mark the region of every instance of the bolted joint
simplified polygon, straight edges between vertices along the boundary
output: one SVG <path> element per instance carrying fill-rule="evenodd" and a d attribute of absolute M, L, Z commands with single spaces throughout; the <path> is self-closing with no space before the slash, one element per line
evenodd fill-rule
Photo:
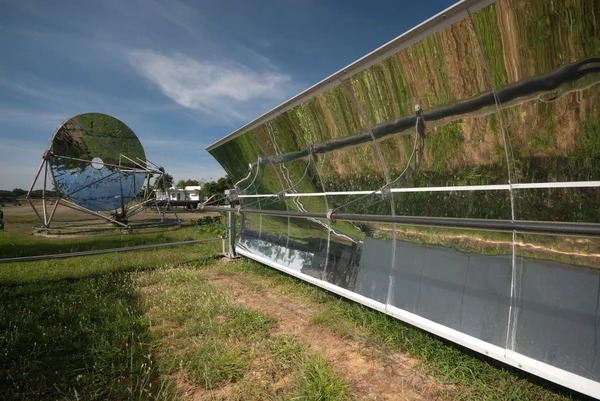
<path fill-rule="evenodd" d="M 381 195 L 383 199 L 390 199 L 392 198 L 391 185 L 392 184 L 388 184 L 381 188 Z"/>
<path fill-rule="evenodd" d="M 284 191 L 281 192 L 277 194 L 277 195 L 279 199 L 279 200 L 284 201 L 288 198 L 287 193 Z"/>
<path fill-rule="evenodd" d="M 336 211 L 334 210 L 329 210 L 326 215 L 327 219 L 331 222 L 333 222 L 335 221 Z"/>

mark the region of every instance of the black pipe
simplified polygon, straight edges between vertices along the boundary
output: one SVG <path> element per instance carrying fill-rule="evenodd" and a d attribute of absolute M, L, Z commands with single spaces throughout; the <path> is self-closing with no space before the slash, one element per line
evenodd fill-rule
<path fill-rule="evenodd" d="M 465 229 L 507 231 L 514 231 L 547 234 L 582 235 L 600 236 L 600 224 L 564 222 L 540 221 L 476 219 L 429 217 L 403 216 L 348 214 L 335 214 L 335 220 L 360 222 L 391 223 L 411 225 Z M 204 211 L 238 211 L 242 213 L 248 213 L 288 217 L 327 219 L 327 213 L 319 213 L 287 211 L 223 208 L 206 206 Z"/>
<path fill-rule="evenodd" d="M 587 75 L 600 72 L 600 57 L 591 57 L 571 64 L 566 65 L 557 70 L 506 86 L 496 92 L 500 104 L 509 103 L 523 97 L 552 91 L 558 89 L 561 85 L 581 79 Z M 286 163 L 306 157 L 312 153 L 321 154 L 335 150 L 358 145 L 372 141 L 370 132 L 364 131 L 354 135 L 333 139 L 314 145 L 309 149 L 305 149 L 280 155 L 272 155 L 252 164 L 252 167 Z M 487 107 L 495 107 L 494 93 L 490 91 L 474 97 L 424 111 L 423 116 L 424 120 L 431 122 L 453 117 L 457 117 L 476 112 Z M 371 128 L 374 138 L 381 139 L 396 134 L 415 126 L 416 116 L 413 115 L 382 123 Z M 558 95 L 547 100 L 555 100 Z"/>

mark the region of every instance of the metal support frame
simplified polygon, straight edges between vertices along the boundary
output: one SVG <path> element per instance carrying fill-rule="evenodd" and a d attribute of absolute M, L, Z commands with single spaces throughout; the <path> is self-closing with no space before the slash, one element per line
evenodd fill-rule
<path fill-rule="evenodd" d="M 236 217 L 237 209 L 235 209 L 227 212 L 227 240 L 228 246 L 227 253 L 225 253 L 225 256 L 230 259 L 234 259 L 239 258 L 236 252 L 235 242 L 236 238 Z"/>
<path fill-rule="evenodd" d="M 222 207 L 206 206 L 203 210 L 210 211 L 232 212 L 289 217 L 322 219 L 342 221 L 397 224 L 465 229 L 537 233 L 563 235 L 579 235 L 600 236 L 600 224 L 592 223 L 578 223 L 543 221 L 479 219 L 433 217 L 401 216 L 332 213 L 332 211 L 325 213 L 301 212 L 289 211 L 246 209 L 230 207 Z"/>
<path fill-rule="evenodd" d="M 50 174 L 49 164 L 54 156 L 58 158 L 62 156 L 55 155 L 49 148 L 42 154 L 42 161 L 35 175 L 29 190 L 26 195 L 27 200 L 44 228 L 50 228 L 50 226 L 59 204 L 62 202 L 63 206 L 86 213 L 91 215 L 108 221 L 124 228 L 130 228 L 130 226 L 100 212 L 92 210 L 77 204 L 69 199 L 69 194 L 61 195 L 59 191 L 58 197 L 49 198 L 47 194 L 49 181 L 53 183 L 53 179 L 48 180 L 48 174 Z M 137 172 L 147 173 L 146 181 L 149 182 L 151 174 L 161 174 L 158 178 L 163 180 L 163 186 L 166 182 L 165 177 L 165 170 L 161 167 L 149 168 L 123 155 L 122 156 L 141 169 Z M 40 213 L 34 204 L 31 198 L 31 194 L 42 173 L 43 170 L 42 205 L 41 204 L 42 212 Z M 148 199 L 127 209 L 128 215 L 132 216 L 142 211 L 152 201 L 156 202 L 156 199 Z M 169 190 L 166 186 L 167 199 L 163 211 L 157 206 L 162 223 L 164 220 L 165 214 L 170 205 L 170 195 Z M 51 211 L 49 213 L 47 202 L 54 199 L 55 202 Z M 176 212 L 174 212 L 177 222 L 181 222 Z M 154 166 L 154 163 L 149 162 Z M 81 161 L 88 161 L 81 159 Z"/>
<path fill-rule="evenodd" d="M 48 228 L 49 226 L 57 206 L 55 204 L 52 213 L 48 219 L 46 191 L 47 185 L 48 165 L 49 161 L 52 156 L 51 150 L 46 150 L 42 156 L 42 161 L 36 173 L 33 181 L 26 195 L 26 198 L 33 210 L 43 226 L 43 227 Z M 44 172 L 42 194 L 42 216 L 39 212 L 33 203 L 30 197 L 34 187 L 38 180 L 43 169 Z"/>

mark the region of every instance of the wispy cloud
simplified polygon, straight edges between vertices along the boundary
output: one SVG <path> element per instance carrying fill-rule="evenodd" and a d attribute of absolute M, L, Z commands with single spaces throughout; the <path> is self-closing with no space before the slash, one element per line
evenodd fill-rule
<path fill-rule="evenodd" d="M 154 84 L 158 86 L 163 93 L 177 103 L 187 108 L 200 110 L 206 113 L 228 119 L 247 120 L 249 112 L 255 112 L 258 101 L 271 106 L 287 97 L 295 88 L 291 77 L 273 69 L 257 70 L 236 62 L 218 62 L 195 59 L 180 53 L 167 55 L 151 50 L 146 49 L 129 51 L 128 58 L 133 68 Z"/>

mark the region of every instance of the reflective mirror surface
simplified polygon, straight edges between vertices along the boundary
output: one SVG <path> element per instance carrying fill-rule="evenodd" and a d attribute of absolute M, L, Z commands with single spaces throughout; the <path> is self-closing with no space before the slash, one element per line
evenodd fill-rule
<path fill-rule="evenodd" d="M 139 140 L 132 130 L 116 118 L 101 113 L 89 113 L 73 117 L 60 126 L 53 137 L 51 143 L 52 158 L 50 163 L 52 175 L 56 187 L 63 196 L 81 206 L 91 210 L 102 211 L 114 210 L 122 207 L 134 199 L 144 185 L 145 174 L 136 163 L 145 163 L 145 153 Z"/>
<path fill-rule="evenodd" d="M 600 224 L 600 0 L 516 0 L 474 1 L 462 2 L 332 76 L 253 123 L 250 129 L 240 129 L 208 150 L 237 181 L 249 175 L 258 179 L 241 196 L 242 207 L 250 209 L 321 213 L 325 210 L 368 215 L 441 217 L 517 221 Z M 600 366 L 596 356 L 599 323 L 600 251 L 597 237 L 483 231 L 472 229 L 425 227 L 247 214 L 240 242 L 241 253 L 502 361 L 590 395 L 600 398 Z M 283 192 L 295 194 L 294 198 L 276 197 Z"/>

